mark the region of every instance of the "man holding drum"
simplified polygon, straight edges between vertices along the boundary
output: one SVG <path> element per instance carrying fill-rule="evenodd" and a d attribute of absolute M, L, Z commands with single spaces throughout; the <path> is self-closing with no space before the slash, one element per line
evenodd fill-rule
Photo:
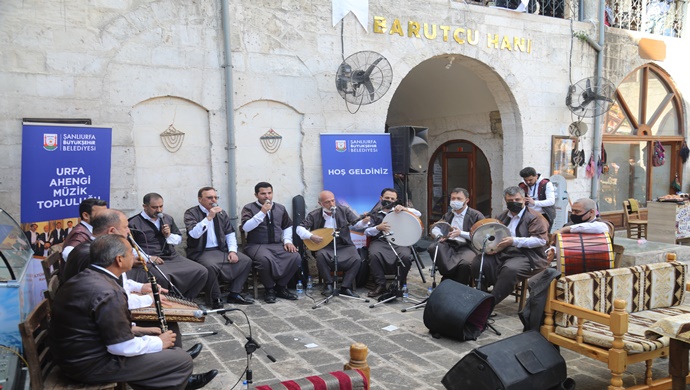
<path fill-rule="evenodd" d="M 370 227 L 365 230 L 365 234 L 372 238 L 369 248 L 369 253 L 370 269 L 375 281 L 377 287 L 368 294 L 369 297 L 376 297 L 386 292 L 386 281 L 385 276 L 386 272 L 391 273 L 395 272 L 397 266 L 400 265 L 400 285 L 406 284 L 406 277 L 413 260 L 413 256 L 411 247 L 404 247 L 392 244 L 403 264 L 398 264 L 398 260 L 395 253 L 384 237 L 391 232 L 392 228 L 384 219 L 389 213 L 393 212 L 397 213 L 406 212 L 411 214 L 418 218 L 422 215 L 418 210 L 397 204 L 398 199 L 396 191 L 392 188 L 384 188 L 381 193 L 380 202 L 382 208 L 377 212 L 371 215 Z M 412 223 L 418 223 L 418 221 L 411 220 Z"/>
<path fill-rule="evenodd" d="M 481 267 L 484 278 L 481 284 L 483 289 L 493 285 L 492 294 L 495 298 L 496 305 L 508 296 L 513 290 L 518 281 L 532 276 L 544 270 L 548 265 L 545 252 L 548 236 L 548 222 L 540 213 L 531 208 L 525 207 L 526 201 L 522 190 L 518 187 L 514 186 L 504 189 L 504 199 L 508 209 L 497 217 L 500 222 L 508 227 L 511 236 L 504 238 L 498 243 L 495 254 L 485 254 L 482 268 L 481 254 L 476 257 L 472 267 L 473 276 L 479 277 Z"/>
<path fill-rule="evenodd" d="M 439 240 L 428 248 L 428 252 L 432 259 L 437 254 L 435 262 L 437 268 L 443 276 L 442 280 L 450 279 L 469 286 L 471 279 L 471 266 L 477 253 L 470 244 L 469 230 L 477 222 L 485 218 L 479 211 L 469 208 L 469 192 L 463 188 L 454 188 L 450 195 L 450 209 L 442 218 L 441 222 L 435 224 L 431 231 L 432 236 Z M 446 236 L 442 232 L 441 226 L 435 226 L 443 224 L 450 225 L 451 229 Z"/>

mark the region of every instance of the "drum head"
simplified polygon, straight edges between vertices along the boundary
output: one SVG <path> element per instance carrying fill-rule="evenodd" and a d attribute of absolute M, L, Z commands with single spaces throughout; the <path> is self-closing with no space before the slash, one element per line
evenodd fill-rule
<path fill-rule="evenodd" d="M 504 238 L 511 236 L 508 228 L 504 224 L 491 222 L 482 225 L 473 231 L 471 238 L 473 247 L 478 251 L 481 251 L 483 246 L 486 254 L 492 254 L 497 253 L 496 246 L 497 248 L 499 242 Z"/>
<path fill-rule="evenodd" d="M 431 237 L 435 239 L 445 238 L 449 235 L 452 230 L 452 226 L 447 222 L 443 221 L 440 221 L 433 224 L 430 230 Z"/>
<path fill-rule="evenodd" d="M 393 244 L 400 246 L 412 246 L 421 238 L 422 232 L 422 225 L 420 220 L 414 215 L 405 211 L 403 211 L 398 213 L 392 212 L 386 215 L 383 221 L 388 223 L 391 228 L 390 231 L 391 235 L 387 237 Z"/>

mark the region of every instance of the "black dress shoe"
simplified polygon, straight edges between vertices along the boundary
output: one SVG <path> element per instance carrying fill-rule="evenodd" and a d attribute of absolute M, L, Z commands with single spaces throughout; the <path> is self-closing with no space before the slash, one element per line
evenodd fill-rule
<path fill-rule="evenodd" d="M 276 292 L 276 296 L 283 299 L 290 300 L 297 300 L 298 296 L 295 294 L 291 293 L 288 289 L 284 287 L 276 286 L 275 290 Z"/>
<path fill-rule="evenodd" d="M 351 289 L 345 287 L 341 287 L 339 291 L 340 295 L 344 295 L 352 297 L 359 298 L 360 296 L 352 291 Z"/>
<path fill-rule="evenodd" d="M 200 343 L 198 343 L 188 350 L 187 351 L 188 354 L 194 359 L 199 355 L 203 348 L 203 345 Z"/>
<path fill-rule="evenodd" d="M 276 294 L 275 289 L 266 289 L 265 298 L 265 302 L 271 304 L 276 302 Z"/>
<path fill-rule="evenodd" d="M 321 293 L 321 295 L 325 296 L 329 296 L 332 295 L 334 290 L 333 289 L 332 284 L 327 284 Z"/>
<path fill-rule="evenodd" d="M 222 300 L 220 299 L 214 299 L 211 305 L 211 306 L 213 310 L 220 309 L 224 308 L 224 304 Z"/>
<path fill-rule="evenodd" d="M 385 285 L 377 285 L 377 287 L 373 290 L 368 293 L 368 297 L 376 297 L 386 292 L 387 290 Z"/>
<path fill-rule="evenodd" d="M 212 381 L 218 373 L 218 371 L 214 369 L 207 372 L 203 374 L 193 374 L 189 377 L 187 385 L 185 390 L 192 390 L 202 388 Z"/>
<path fill-rule="evenodd" d="M 227 302 L 230 303 L 245 305 L 249 305 L 254 303 L 253 299 L 249 297 L 244 297 L 241 295 L 237 293 L 230 293 L 227 298 Z"/>

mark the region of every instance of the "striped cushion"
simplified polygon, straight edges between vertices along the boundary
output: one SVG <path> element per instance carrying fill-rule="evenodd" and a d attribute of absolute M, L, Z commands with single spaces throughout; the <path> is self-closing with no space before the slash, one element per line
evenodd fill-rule
<path fill-rule="evenodd" d="M 369 390 L 369 385 L 365 376 L 358 370 L 346 370 L 344 371 L 337 371 L 318 376 L 311 376 L 295 380 L 289 380 L 276 384 L 256 386 L 256 390 L 276 390 L 280 389 L 285 390 L 348 390 L 352 389 L 361 390 Z"/>
<path fill-rule="evenodd" d="M 684 302 L 687 264 L 678 262 L 665 262 L 615 269 L 589 272 L 562 277 L 558 280 L 556 295 L 557 299 L 580 307 L 608 314 L 613 310 L 613 300 L 622 299 L 627 302 L 626 311 L 632 313 L 651 309 L 677 306 Z M 562 313 L 556 313 L 556 324 L 560 326 L 570 326 L 575 324 L 576 319 Z"/>
<path fill-rule="evenodd" d="M 670 316 L 685 314 L 690 314 L 690 305 L 681 305 L 664 308 L 657 308 L 629 314 L 629 321 L 628 332 L 623 336 L 624 348 L 627 352 L 643 352 L 650 351 L 669 346 L 669 337 L 662 337 L 656 340 L 648 339 L 645 336 L 645 331 L 660 319 Z M 608 349 L 612 347 L 613 335 L 606 326 L 591 321 L 587 321 L 583 326 L 583 338 L 585 343 L 599 346 Z M 572 339 L 576 339 L 577 331 L 577 326 L 572 326 L 566 327 L 560 326 L 556 326 L 556 333 L 565 337 Z"/>

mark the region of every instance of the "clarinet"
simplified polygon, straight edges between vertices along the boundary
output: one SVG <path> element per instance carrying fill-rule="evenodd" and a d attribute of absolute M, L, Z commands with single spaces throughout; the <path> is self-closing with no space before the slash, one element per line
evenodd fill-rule
<path fill-rule="evenodd" d="M 131 235 L 128 235 L 128 239 L 137 253 L 144 270 L 147 273 L 149 282 L 151 285 L 155 307 L 158 318 L 160 324 L 160 328 L 163 333 L 167 331 L 168 327 L 164 312 L 163 311 L 160 298 L 159 286 L 158 285 L 155 277 L 148 269 L 146 264 L 146 260 L 143 255 L 138 246 Z"/>

